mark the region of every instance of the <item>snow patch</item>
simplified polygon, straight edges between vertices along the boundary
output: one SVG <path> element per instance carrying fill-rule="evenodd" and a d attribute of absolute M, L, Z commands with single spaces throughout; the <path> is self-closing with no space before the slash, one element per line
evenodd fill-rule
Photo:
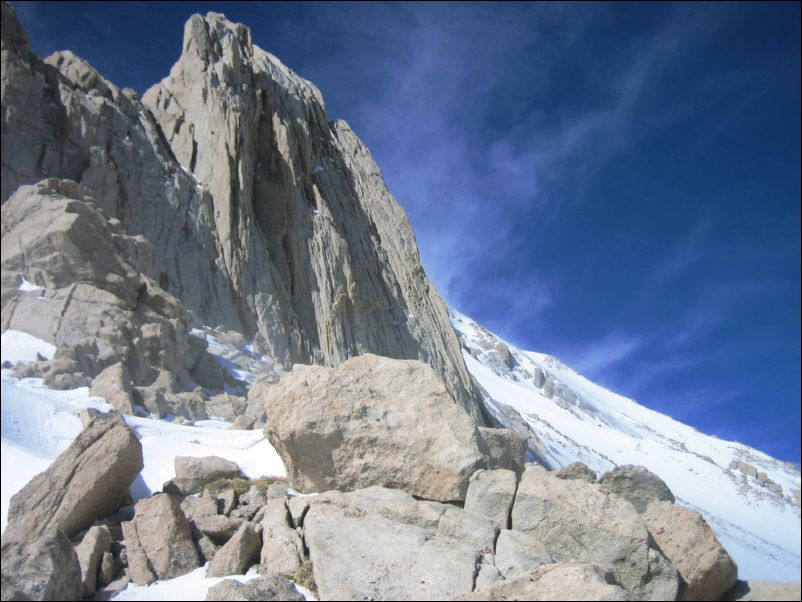
<path fill-rule="evenodd" d="M 9 329 L 0 336 L 1 349 L 0 354 L 2 363 L 9 362 L 13 365 L 24 364 L 38 360 L 37 354 L 47 359 L 51 359 L 56 351 L 56 346 L 27 333 L 11 329 Z"/>

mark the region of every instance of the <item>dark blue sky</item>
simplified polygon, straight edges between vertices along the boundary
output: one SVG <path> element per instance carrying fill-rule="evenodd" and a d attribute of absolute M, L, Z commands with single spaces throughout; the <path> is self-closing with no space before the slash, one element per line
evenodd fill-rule
<path fill-rule="evenodd" d="M 215 10 L 251 27 L 254 41 L 322 89 L 331 118 L 345 118 L 371 149 L 390 187 L 412 220 L 427 270 L 448 302 L 519 346 L 555 355 L 603 385 L 707 432 L 748 443 L 782 459 L 800 462 L 800 3 L 493 4 L 442 4 L 14 3 L 38 55 L 69 47 L 117 84 L 142 91 L 166 75 L 180 53 L 183 24 L 191 13 Z"/>

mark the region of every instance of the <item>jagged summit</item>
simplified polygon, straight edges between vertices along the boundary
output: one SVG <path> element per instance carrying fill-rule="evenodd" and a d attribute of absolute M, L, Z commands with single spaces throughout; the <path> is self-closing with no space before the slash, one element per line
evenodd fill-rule
<path fill-rule="evenodd" d="M 152 244 L 160 284 L 193 311 L 201 323 L 230 327 L 255 338 L 256 346 L 285 364 L 314 362 L 335 366 L 348 358 L 368 352 L 396 358 L 425 360 L 440 373 L 453 397 L 479 422 L 483 421 L 477 395 L 459 353 L 459 347 L 443 303 L 423 270 L 413 232 L 401 208 L 390 194 L 370 153 L 344 121 L 329 122 L 319 90 L 252 43 L 249 29 L 215 13 L 192 16 L 186 25 L 182 54 L 166 79 L 149 89 L 140 100 L 131 91 L 121 91 L 71 53 L 59 53 L 43 61 L 26 50 L 23 33 L 11 9 L 4 5 L 2 201 L 19 187 L 50 176 L 78 181 L 111 218 L 120 220 L 127 234 L 142 235 Z"/>

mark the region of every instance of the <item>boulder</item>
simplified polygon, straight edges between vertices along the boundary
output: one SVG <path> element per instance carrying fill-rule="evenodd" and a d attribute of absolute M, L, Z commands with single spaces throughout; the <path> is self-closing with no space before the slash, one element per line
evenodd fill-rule
<path fill-rule="evenodd" d="M 137 502 L 133 521 L 121 523 L 126 544 L 129 576 L 133 582 L 139 585 L 145 585 L 161 579 L 171 579 L 187 573 L 200 566 L 200 559 L 191 535 L 190 526 L 178 502 L 173 496 L 161 493 Z"/>
<path fill-rule="evenodd" d="M 656 547 L 642 517 L 628 501 L 581 480 L 562 480 L 538 465 L 529 465 L 519 484 L 512 512 L 512 529 L 528 533 L 540 541 L 556 562 L 592 563 L 615 570 L 619 576 L 620 583 L 631 597 L 639 599 L 676 600 L 679 584 L 677 571 Z"/>
<path fill-rule="evenodd" d="M 220 577 L 235 574 L 244 574 L 258 556 L 261 545 L 261 539 L 251 524 L 245 523 L 240 528 L 223 547 L 217 550 L 207 572 L 206 577 Z"/>
<path fill-rule="evenodd" d="M 92 526 L 84 536 L 80 544 L 75 549 L 81 569 L 82 586 L 83 596 L 90 596 L 96 589 L 99 570 L 105 554 L 109 552 L 112 540 L 111 534 L 107 526 Z"/>
<path fill-rule="evenodd" d="M 60 529 L 70 537 L 91 525 L 94 520 L 111 514 L 117 510 L 128 496 L 128 488 L 143 467 L 142 447 L 139 441 L 120 416 L 94 420 L 47 469 L 36 476 L 11 499 L 8 514 L 8 524 L 3 534 L 3 542 L 14 540 L 27 542 Z"/>
<path fill-rule="evenodd" d="M 737 566 L 718 540 L 710 527 L 698 512 L 665 501 L 651 503 L 643 515 L 650 531 L 661 550 L 673 564 L 687 585 L 681 595 L 683 600 L 720 600 L 725 593 L 733 587 L 737 579 Z"/>
<path fill-rule="evenodd" d="M 595 483 L 597 478 L 595 472 L 582 462 L 574 462 L 572 464 L 562 467 L 555 472 L 555 476 L 562 479 L 576 479 L 585 481 L 589 483 Z"/>
<path fill-rule="evenodd" d="M 259 573 L 263 575 L 289 575 L 302 566 L 304 555 L 304 544 L 297 531 L 285 525 L 263 523 Z"/>
<path fill-rule="evenodd" d="M 292 486 L 303 491 L 352 490 L 376 485 L 397 488 L 423 498 L 442 501 L 464 501 L 470 475 L 486 463 L 478 447 L 476 425 L 468 414 L 454 402 L 435 372 L 428 365 L 412 360 L 397 360 L 367 354 L 344 361 L 336 370 L 320 366 L 296 366 L 276 384 L 265 388 L 263 402 L 269 417 L 266 434 L 286 465 Z"/>
<path fill-rule="evenodd" d="M 240 477 L 242 476 L 239 466 L 233 462 L 216 456 L 196 457 L 189 457 L 177 456 L 174 462 L 176 477 L 170 481 L 182 494 L 187 495 L 201 492 L 204 486 L 218 479 Z"/>
<path fill-rule="evenodd" d="M 669 488 L 662 479 L 642 466 L 624 465 L 616 468 L 604 474 L 599 480 L 600 487 L 604 490 L 615 494 L 628 500 L 639 512 L 643 513 L 652 501 L 666 501 L 674 503 L 675 499 Z"/>
<path fill-rule="evenodd" d="M 769 602 L 778 601 L 799 601 L 802 596 L 802 590 L 800 582 L 780 582 L 760 580 L 754 580 L 744 581 L 738 580 L 733 588 L 721 599 L 727 601 L 764 601 Z"/>
<path fill-rule="evenodd" d="M 609 601 L 625 601 L 631 599 L 623 588 L 616 584 L 605 570 L 597 566 L 588 564 L 566 564 L 547 565 L 532 573 L 515 579 L 496 582 L 485 588 L 452 598 L 461 601 L 495 601 L 518 600 L 543 601 L 561 600 L 568 601 L 598 600 Z"/>
<path fill-rule="evenodd" d="M 419 501 L 402 491 L 373 487 L 348 493 L 331 492 L 307 498 L 309 507 L 303 520 L 305 541 L 313 567 L 314 576 L 321 599 L 358 600 L 437 600 L 472 591 L 477 568 L 484 553 L 491 552 L 485 539 L 470 532 L 474 523 L 493 529 L 489 519 L 467 513 L 457 508 L 433 502 Z M 465 528 L 454 528 L 460 522 Z"/>
<path fill-rule="evenodd" d="M 2 559 L 1 596 L 2 600 L 82 600 L 82 586 L 81 567 L 77 556 L 69 540 L 60 529 L 53 532 L 47 532 L 27 542 L 21 541 L 4 541 L 2 545 Z"/>
<path fill-rule="evenodd" d="M 223 580 L 209 589 L 205 601 L 305 601 L 304 595 L 300 594 L 291 581 L 283 577 L 273 576 L 271 577 L 261 577 L 242 583 L 232 579 Z"/>
<path fill-rule="evenodd" d="M 517 479 L 514 471 L 499 469 L 501 470 L 479 470 L 471 476 L 466 496 L 464 507 L 466 511 L 483 515 L 491 519 L 497 529 L 509 529 L 509 520 L 517 486 Z"/>
<path fill-rule="evenodd" d="M 133 386 L 127 370 L 121 361 L 105 368 L 91 381 L 90 390 L 90 395 L 102 397 L 118 411 L 123 414 L 134 414 Z"/>

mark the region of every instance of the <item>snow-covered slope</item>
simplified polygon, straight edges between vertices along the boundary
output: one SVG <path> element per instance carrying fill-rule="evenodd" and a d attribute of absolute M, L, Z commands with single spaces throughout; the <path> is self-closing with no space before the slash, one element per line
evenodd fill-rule
<path fill-rule="evenodd" d="M 600 474 L 623 463 L 643 465 L 666 481 L 679 502 L 702 513 L 739 566 L 739 577 L 751 579 L 798 580 L 800 573 L 800 512 L 792 493 L 800 488 L 800 470 L 740 443 L 724 441 L 705 434 L 591 382 L 550 355 L 516 349 L 464 315 L 452 310 L 452 322 L 460 336 L 468 369 L 486 391 L 486 404 L 501 423 L 528 434 L 536 459 L 554 469 L 580 460 Z M 757 479 L 742 473 L 734 463 L 745 463 L 766 474 L 766 479 L 782 487 L 780 492 L 772 491 Z"/>

